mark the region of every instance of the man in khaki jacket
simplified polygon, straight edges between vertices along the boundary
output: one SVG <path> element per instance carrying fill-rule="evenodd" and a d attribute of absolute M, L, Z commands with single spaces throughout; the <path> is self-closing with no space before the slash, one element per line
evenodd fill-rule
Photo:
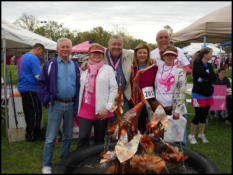
<path fill-rule="evenodd" d="M 118 85 L 119 85 L 121 78 L 122 87 L 124 98 L 124 113 L 129 110 L 128 103 L 129 99 L 130 101 L 131 95 L 131 88 L 130 81 L 131 67 L 133 59 L 133 53 L 124 49 L 123 48 L 123 41 L 121 37 L 117 35 L 113 35 L 109 40 L 108 45 L 108 49 L 105 50 L 105 54 L 104 59 L 105 57 L 105 63 L 108 64 L 113 67 Z"/>

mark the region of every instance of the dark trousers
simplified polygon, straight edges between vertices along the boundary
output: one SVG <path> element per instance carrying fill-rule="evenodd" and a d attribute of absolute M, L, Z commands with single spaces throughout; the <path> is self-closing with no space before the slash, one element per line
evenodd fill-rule
<path fill-rule="evenodd" d="M 204 107 L 195 107 L 195 115 L 193 120 L 192 121 L 193 124 L 197 125 L 199 123 L 204 123 L 202 124 L 206 123 L 206 118 L 207 118 L 210 107 L 211 106 L 206 106 Z"/>
<path fill-rule="evenodd" d="M 41 129 L 42 111 L 42 107 L 36 92 L 32 91 L 29 91 L 21 93 L 23 108 L 24 113 L 25 117 L 26 125 L 26 134 L 30 134 L 34 136 L 35 137 L 39 136 L 41 133 Z"/>
<path fill-rule="evenodd" d="M 230 120 L 228 121 L 232 122 L 232 97 L 228 96 L 227 96 L 226 100 L 227 108 L 227 116 L 226 120 Z"/>
<path fill-rule="evenodd" d="M 148 115 L 145 105 L 144 105 L 139 116 L 138 121 L 138 129 L 142 135 L 146 130 L 146 127 Z"/>
<path fill-rule="evenodd" d="M 138 118 L 138 129 L 142 135 L 146 130 L 146 127 L 148 115 L 145 105 L 144 105 L 142 109 L 141 110 L 140 114 Z M 129 103 L 129 107 L 131 110 L 134 106 L 132 103 Z"/>
<path fill-rule="evenodd" d="M 107 127 L 108 121 L 109 119 L 102 120 L 98 119 L 87 119 L 80 117 L 79 118 L 79 135 L 77 149 L 89 146 L 89 142 L 91 130 L 92 126 L 94 126 L 94 140 L 95 144 L 97 144 L 104 143 L 104 139 Z"/>

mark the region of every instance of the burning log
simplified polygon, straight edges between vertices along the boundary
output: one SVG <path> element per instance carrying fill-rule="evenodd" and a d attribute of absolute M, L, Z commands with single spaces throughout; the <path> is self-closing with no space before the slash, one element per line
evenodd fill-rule
<path fill-rule="evenodd" d="M 102 158 L 100 161 L 101 165 L 103 163 L 114 161 L 114 165 L 110 166 L 106 172 L 107 173 L 159 173 L 166 168 L 166 163 L 169 162 L 176 164 L 180 163 L 189 157 L 186 156 L 175 147 L 163 141 L 164 129 L 169 127 L 167 116 L 162 106 L 155 101 L 149 101 L 145 100 L 143 94 L 140 90 L 137 83 L 140 75 L 147 70 L 147 68 L 144 70 L 140 70 L 135 78 L 133 82 L 133 102 L 137 104 L 131 109 L 122 116 L 123 112 L 123 97 L 122 88 L 121 84 L 119 85 L 118 94 L 114 101 L 114 105 L 111 111 L 116 111 L 117 119 L 115 123 L 109 123 L 107 133 L 114 139 L 118 139 L 117 143 L 114 150 L 108 151 L 101 153 Z M 145 104 L 148 114 L 148 119 L 146 128 L 147 128 L 146 132 L 143 136 L 138 129 L 138 118 L 140 114 L 141 110 Z M 138 94 L 141 94 L 140 102 Z M 156 110 L 153 112 L 154 108 Z"/>

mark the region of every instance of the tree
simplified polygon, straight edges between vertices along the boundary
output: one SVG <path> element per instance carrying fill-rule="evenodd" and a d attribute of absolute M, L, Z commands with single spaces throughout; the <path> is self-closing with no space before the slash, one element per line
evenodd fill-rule
<path fill-rule="evenodd" d="M 73 45 L 89 40 L 99 43 L 105 47 L 108 47 L 108 42 L 110 38 L 113 34 L 116 34 L 121 36 L 123 40 L 123 47 L 127 49 L 134 49 L 137 45 L 141 43 L 145 43 L 147 44 L 148 43 L 140 39 L 136 39 L 130 35 L 129 34 L 126 30 L 126 29 L 117 25 L 114 26 L 114 30 L 109 32 L 104 30 L 101 26 L 96 27 L 89 31 L 80 32 L 76 30 L 72 31 L 71 31 L 63 26 L 63 23 L 59 24 L 58 22 L 54 21 L 41 21 L 37 20 L 34 16 L 25 14 L 23 14 L 20 18 L 15 21 L 14 23 L 19 26 L 46 37 L 51 39 L 57 42 L 58 38 L 64 37 L 69 38 L 72 42 Z M 150 48 L 152 49 L 156 48 L 156 45 L 154 44 L 149 43 Z"/>
<path fill-rule="evenodd" d="M 171 40 L 170 43 L 171 44 L 177 47 L 182 48 L 186 46 L 190 45 L 190 42 L 181 42 L 173 43 Z M 171 37 L 173 33 L 173 29 L 168 25 L 167 25 L 163 27 L 165 28 L 164 29 L 168 31 L 169 37 Z"/>
<path fill-rule="evenodd" d="M 164 26 L 164 29 L 168 31 L 169 37 L 170 35 L 170 38 L 173 33 L 173 29 L 168 25 Z"/>
<path fill-rule="evenodd" d="M 33 32 L 37 29 L 39 25 L 39 21 L 33 16 L 32 15 L 28 15 L 25 13 L 23 13 L 21 17 L 14 22 L 13 23 L 25 29 L 27 29 Z"/>
<path fill-rule="evenodd" d="M 111 33 L 106 31 L 100 26 L 98 27 L 96 27 L 91 30 L 91 33 L 95 36 L 95 40 L 100 44 L 106 47 L 108 46 L 108 41 L 110 38 L 112 34 Z"/>
<path fill-rule="evenodd" d="M 58 22 L 54 21 L 48 21 L 47 23 L 42 26 L 38 27 L 35 31 L 35 33 L 36 33 L 51 39 L 55 41 L 57 41 L 59 38 L 64 37 L 71 39 L 72 43 L 74 41 L 75 35 L 74 37 L 74 32 L 72 32 L 67 28 L 63 27 L 63 23 L 59 24 Z"/>
<path fill-rule="evenodd" d="M 13 23 L 25 29 L 27 29 L 40 35 L 44 36 L 53 40 L 56 41 L 60 38 L 62 37 L 66 37 L 70 39 L 71 39 L 72 42 L 74 42 L 76 38 L 75 33 L 77 36 L 77 31 L 75 31 L 71 32 L 68 28 L 63 27 L 63 23 L 61 24 L 55 21 L 43 21 L 43 26 L 42 24 L 41 26 L 41 22 L 38 20 L 32 15 L 28 15 L 24 13 L 21 17 Z"/>

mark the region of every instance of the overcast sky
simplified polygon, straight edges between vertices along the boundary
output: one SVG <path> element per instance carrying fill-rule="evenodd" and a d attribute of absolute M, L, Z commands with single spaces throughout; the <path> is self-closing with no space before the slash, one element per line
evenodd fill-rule
<path fill-rule="evenodd" d="M 135 38 L 144 40 L 151 43 L 155 43 L 156 33 L 165 26 L 168 25 L 176 32 L 186 27 L 200 18 L 218 9 L 232 4 L 231 1 L 153 1 L 78 1 L 14 1 L 1 1 L 2 19 L 12 22 L 21 17 L 23 13 L 34 16 L 41 21 L 52 20 L 64 24 L 63 26 L 68 28 L 71 30 L 88 31 L 98 26 L 102 26 L 106 31 L 114 31 L 117 26 Z"/>

